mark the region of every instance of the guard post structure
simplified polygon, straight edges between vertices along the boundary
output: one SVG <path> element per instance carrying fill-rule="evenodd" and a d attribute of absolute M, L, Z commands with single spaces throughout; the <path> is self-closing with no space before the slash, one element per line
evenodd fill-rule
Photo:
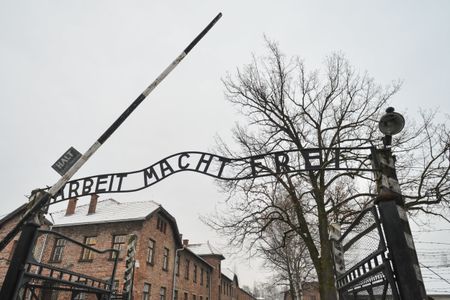
<path fill-rule="evenodd" d="M 5 277 L 2 288 L 0 292 L 0 299 L 14 299 L 18 298 L 19 294 L 19 288 L 22 284 L 23 278 L 23 274 L 25 270 L 25 264 L 30 255 L 31 250 L 37 236 L 37 230 L 40 225 L 34 222 L 27 222 L 23 227 L 20 237 L 10 263 L 10 267 L 9 267 Z"/>
<path fill-rule="evenodd" d="M 19 290 L 23 282 L 23 275 L 25 268 L 26 261 L 28 260 L 31 255 L 34 243 L 37 237 L 37 232 L 40 225 L 40 221 L 44 211 L 41 207 L 40 210 L 32 214 L 28 221 L 24 225 L 22 228 L 19 239 L 12 256 L 10 264 L 0 291 L 0 299 L 16 299 L 18 296 Z M 30 201 L 27 207 L 27 211 L 32 207 L 38 197 L 41 197 L 48 200 L 50 195 L 44 191 L 38 189 L 33 191 L 30 197 Z"/>
<path fill-rule="evenodd" d="M 372 149 L 372 163 L 375 170 L 378 196 L 376 200 L 387 243 L 400 296 L 402 300 L 426 300 L 427 297 L 411 232 L 406 212 L 404 208 L 404 200 L 400 188 L 395 169 L 395 159 L 390 149 L 391 135 L 395 134 L 401 131 L 403 125 L 394 124 L 393 117 L 394 112 L 393 108 L 387 108 L 387 114 L 380 120 L 380 130 L 386 134 L 384 141 L 384 149 Z M 385 128 L 391 125 L 397 128 L 391 132 Z M 381 124 L 383 120 L 389 119 L 392 124 Z"/>
<path fill-rule="evenodd" d="M 129 238 L 127 248 L 126 260 L 125 264 L 126 264 L 124 275 L 124 279 L 123 300 L 131 300 L 132 298 L 134 271 L 136 259 L 135 258 L 136 248 L 137 236 L 133 234 Z"/>
<path fill-rule="evenodd" d="M 335 269 L 335 271 L 337 275 L 341 275 L 345 273 L 345 266 L 344 253 L 342 245 L 343 244 L 338 241 L 341 237 L 341 229 L 339 224 L 335 223 L 331 223 L 329 227 L 329 234 L 332 245 L 332 249 Z"/>

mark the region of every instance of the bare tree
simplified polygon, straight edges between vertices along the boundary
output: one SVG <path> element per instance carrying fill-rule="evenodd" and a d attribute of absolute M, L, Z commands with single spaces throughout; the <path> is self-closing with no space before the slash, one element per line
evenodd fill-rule
<path fill-rule="evenodd" d="M 396 150 L 398 170 L 398 176 L 403 179 L 401 183 L 402 190 L 406 201 L 406 206 L 410 212 L 422 212 L 429 214 L 438 216 L 450 222 L 448 217 L 450 189 L 449 163 L 450 159 L 450 130 L 448 127 L 448 117 L 441 122 L 436 121 L 439 117 L 437 111 L 426 112 L 420 111 L 420 124 L 418 128 L 416 126 L 409 128 L 399 137 L 398 146 Z"/>
<path fill-rule="evenodd" d="M 311 148 L 321 148 L 320 168 L 302 172 L 240 180 L 219 183 L 225 191 L 229 193 L 227 213 L 218 218 L 209 220 L 209 224 L 227 236 L 233 245 L 253 247 L 262 238 L 273 222 L 282 222 L 303 241 L 312 262 L 319 281 L 321 300 L 336 299 L 331 248 L 328 233 L 329 222 L 348 223 L 362 209 L 372 204 L 375 191 L 371 174 L 359 170 L 371 167 L 368 155 L 351 149 L 379 145 L 378 120 L 388 105 L 388 101 L 400 88 L 400 82 L 394 82 L 384 87 L 378 84 L 366 73 L 361 74 L 354 70 L 342 54 L 333 54 L 325 60 L 325 72 L 309 71 L 298 57 L 286 58 L 275 43 L 267 41 L 269 56 L 258 58 L 254 57 L 251 63 L 238 70 L 235 76 L 229 75 L 223 80 L 228 100 L 240 110 L 248 122 L 244 125 L 236 125 L 233 134 L 237 147 L 235 151 L 219 140 L 219 152 L 225 156 L 238 157 L 259 155 L 278 150 L 294 150 L 300 157 Z M 448 205 L 449 180 L 448 176 L 449 166 L 448 154 L 449 132 L 444 125 L 433 125 L 433 119 L 424 114 L 423 123 L 409 128 L 396 138 L 393 143 L 399 150 L 399 169 L 404 167 L 400 175 L 406 194 L 408 208 L 434 212 L 428 204 Z M 343 149 L 338 155 L 341 163 L 350 169 L 346 171 L 330 171 L 324 169 L 335 161 L 333 148 Z M 290 212 L 282 205 L 283 201 L 289 201 Z"/>
<path fill-rule="evenodd" d="M 273 222 L 259 242 L 259 246 L 262 256 L 265 260 L 265 265 L 274 271 L 274 275 L 272 279 L 275 286 L 279 286 L 288 287 L 292 299 L 303 300 L 303 289 L 304 283 L 315 280 L 314 266 L 311 261 L 303 241 L 295 234 L 293 234 L 289 227 L 284 222 Z"/>

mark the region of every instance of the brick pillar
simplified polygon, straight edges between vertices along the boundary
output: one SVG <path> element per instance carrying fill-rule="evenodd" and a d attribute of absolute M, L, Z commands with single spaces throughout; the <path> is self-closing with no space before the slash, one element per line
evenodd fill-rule
<path fill-rule="evenodd" d="M 64 215 L 71 215 L 75 213 L 76 204 L 78 199 L 76 198 L 70 198 L 68 202 L 67 208 L 66 210 L 66 214 Z"/>
<path fill-rule="evenodd" d="M 89 205 L 88 214 L 92 214 L 95 213 L 97 204 L 97 199 L 100 197 L 96 194 L 92 194 L 94 195 L 91 195 L 90 203 Z"/>

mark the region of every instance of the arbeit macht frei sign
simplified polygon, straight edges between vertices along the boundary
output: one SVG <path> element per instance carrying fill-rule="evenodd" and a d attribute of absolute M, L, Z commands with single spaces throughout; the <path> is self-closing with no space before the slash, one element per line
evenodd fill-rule
<path fill-rule="evenodd" d="M 254 178 L 280 174 L 317 170 L 321 169 L 328 170 L 362 170 L 359 164 L 350 167 L 347 162 L 345 167 L 341 167 L 340 163 L 343 157 L 349 155 L 361 157 L 368 157 L 367 153 L 363 153 L 370 148 L 312 148 L 312 149 L 281 151 L 274 152 L 242 158 L 229 158 L 209 153 L 194 151 L 177 153 L 163 159 L 143 169 L 135 171 L 97 175 L 78 179 L 67 182 L 63 188 L 54 198 L 54 203 L 70 198 L 93 194 L 131 192 L 146 188 L 178 172 L 187 171 L 195 172 L 224 180 L 237 180 Z"/>

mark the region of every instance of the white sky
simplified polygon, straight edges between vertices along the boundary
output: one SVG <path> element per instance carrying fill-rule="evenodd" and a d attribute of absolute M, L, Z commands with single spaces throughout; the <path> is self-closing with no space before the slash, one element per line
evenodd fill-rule
<path fill-rule="evenodd" d="M 1 140 L 0 185 L 3 192 L 0 209 L 0 215 L 4 215 L 26 201 L 25 195 L 35 188 L 54 184 L 60 176 L 49 167 L 72 145 L 83 153 L 143 90 L 187 45 L 219 11 L 224 16 L 188 56 L 89 161 L 75 177 L 141 169 L 171 154 L 189 150 L 209 151 L 213 148 L 215 135 L 229 136 L 230 129 L 238 118 L 236 111 L 224 98 L 221 77 L 250 61 L 252 53 L 265 55 L 263 35 L 278 41 L 282 50 L 289 55 L 301 55 L 310 68 L 318 67 L 332 51 L 342 51 L 358 69 L 368 71 L 380 84 L 399 79 L 404 81 L 403 89 L 392 99 L 397 111 L 413 114 L 421 107 L 440 107 L 443 112 L 449 112 L 448 94 L 450 61 L 450 1 L 214 1 L 40 1 L 0 0 L 0 136 Z M 152 199 L 162 204 L 177 219 L 181 233 L 195 243 L 208 239 L 218 244 L 223 243 L 212 231 L 199 221 L 198 216 L 212 213 L 224 199 L 211 178 L 196 174 L 180 173 L 142 192 L 110 196 L 122 201 Z M 257 278 L 244 258 L 232 262 L 240 276 L 240 283 L 250 285 Z M 450 284 L 440 282 L 442 288 L 450 292 Z"/>

